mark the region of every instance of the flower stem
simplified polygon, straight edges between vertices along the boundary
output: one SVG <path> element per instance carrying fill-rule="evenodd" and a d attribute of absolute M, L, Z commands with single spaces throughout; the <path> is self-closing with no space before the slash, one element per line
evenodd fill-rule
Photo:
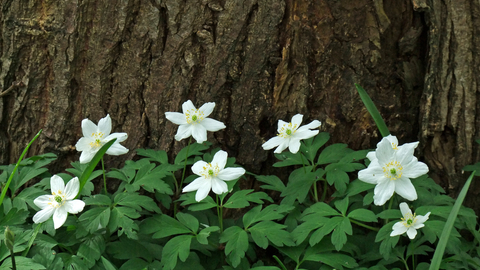
<path fill-rule="evenodd" d="M 283 263 L 281 261 L 276 255 L 273 255 L 273 257 L 277 262 L 280 266 L 281 269 L 283 270 L 287 270 L 287 269 Z"/>
<path fill-rule="evenodd" d="M 304 169 L 304 173 L 306 174 L 307 173 L 304 161 L 302 153 L 300 153 L 301 158 L 303 167 Z"/>
<path fill-rule="evenodd" d="M 16 267 L 15 256 L 13 250 L 14 249 L 10 250 L 10 255 L 12 263 L 12 270 L 16 270 L 17 269 Z"/>
<path fill-rule="evenodd" d="M 106 176 L 104 166 L 104 161 L 102 156 L 101 161 L 103 174 L 104 184 L 104 191 L 106 196 L 108 194 L 107 189 L 106 180 Z"/>
<path fill-rule="evenodd" d="M 321 200 L 323 203 L 326 197 L 327 192 L 328 184 L 326 179 L 324 179 L 324 183 L 323 192 Z"/>
<path fill-rule="evenodd" d="M 391 209 L 393 202 L 393 195 L 389 202 L 388 209 L 389 211 Z M 389 223 L 389 219 L 388 218 L 385 220 L 385 224 L 388 224 Z"/>
<path fill-rule="evenodd" d="M 177 189 L 177 195 L 180 194 L 180 189 L 182 188 L 183 182 L 185 178 L 185 174 L 187 165 L 188 155 L 189 149 L 191 142 L 192 137 L 190 137 L 189 140 L 187 147 L 185 159 L 184 167 L 180 184 L 178 188 Z"/>
<path fill-rule="evenodd" d="M 317 183 L 316 181 L 313 183 L 314 197 L 315 202 L 318 202 L 318 196 L 317 187 Z"/>
<path fill-rule="evenodd" d="M 218 218 L 219 222 L 220 229 L 220 233 L 223 233 L 223 203 L 221 199 L 220 201 L 221 201 L 219 205 L 219 197 L 220 196 L 216 195 L 217 211 Z"/>
<path fill-rule="evenodd" d="M 369 229 L 373 231 L 377 231 L 378 233 L 379 229 L 365 224 L 361 222 L 357 221 L 353 219 L 349 219 L 350 221 L 351 222 L 365 228 Z"/>

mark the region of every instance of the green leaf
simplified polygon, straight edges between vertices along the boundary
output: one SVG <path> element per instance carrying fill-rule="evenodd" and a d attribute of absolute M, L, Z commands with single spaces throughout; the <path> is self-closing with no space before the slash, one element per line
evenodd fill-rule
<path fill-rule="evenodd" d="M 134 193 L 119 193 L 115 196 L 114 200 L 114 204 L 117 205 L 121 205 L 130 207 L 138 211 L 141 211 L 141 207 L 142 207 L 147 210 L 152 212 L 154 211 L 158 213 L 161 212 L 157 205 L 152 198 Z"/>
<path fill-rule="evenodd" d="M 272 221 L 262 221 L 249 228 L 248 230 L 251 234 L 252 238 L 258 246 L 264 249 L 268 248 L 268 243 L 267 239 L 275 245 L 280 247 L 285 245 L 290 246 L 296 246 L 290 233 L 284 230 L 287 226 L 276 223 Z"/>
<path fill-rule="evenodd" d="M 98 207 L 89 210 L 85 212 L 79 217 L 79 221 L 85 229 L 91 233 L 93 233 L 99 229 L 100 225 L 105 228 L 109 222 L 110 218 L 111 210 L 110 212 L 110 207 Z"/>
<path fill-rule="evenodd" d="M 285 151 L 279 154 L 275 154 L 276 158 L 280 160 L 280 161 L 273 164 L 273 167 L 284 167 L 294 165 L 304 165 L 308 164 L 307 160 L 303 155 L 301 152 L 296 152 L 298 153 L 294 154 L 288 151 Z"/>
<path fill-rule="evenodd" d="M 444 228 L 438 244 L 435 251 L 430 268 L 431 270 L 435 269 L 439 269 L 446 246 L 455 221 L 461 206 L 466 195 L 473 178 L 475 174 L 475 170 L 467 180 L 459 195 L 458 196 L 453 208 L 448 218 Z"/>
<path fill-rule="evenodd" d="M 208 245 L 209 244 L 207 239 L 210 235 L 211 232 L 219 231 L 220 229 L 219 227 L 215 226 L 211 226 L 203 229 L 197 234 L 197 241 L 202 244 L 204 245 Z"/>
<path fill-rule="evenodd" d="M 189 205 L 188 210 L 193 211 L 200 211 L 212 208 L 218 206 L 215 202 L 212 197 L 208 196 L 204 199 L 198 203 L 195 199 L 195 193 L 193 192 L 188 192 L 190 193 L 182 194 L 178 201 L 184 201 L 180 204 L 183 206 Z"/>
<path fill-rule="evenodd" d="M 350 181 L 350 179 L 348 175 L 345 171 L 335 169 L 326 172 L 326 179 L 327 181 L 330 185 L 334 184 L 337 191 L 341 194 L 345 193 L 347 189 L 347 185 Z"/>
<path fill-rule="evenodd" d="M 190 251 L 190 247 L 192 236 L 190 235 L 181 235 L 173 238 L 167 242 L 163 249 L 162 256 L 162 261 L 165 270 L 169 270 L 174 269 L 177 263 L 177 256 L 181 261 L 185 262 L 189 255 Z"/>
<path fill-rule="evenodd" d="M 342 158 L 348 153 L 354 151 L 350 149 L 348 149 L 346 144 L 334 144 L 325 148 L 321 153 L 318 158 L 317 163 L 319 165 L 337 162 Z"/>
<path fill-rule="evenodd" d="M 366 191 L 374 188 L 376 186 L 375 185 L 367 183 L 357 179 L 356 179 L 349 183 L 349 184 L 346 191 L 347 196 L 351 197 L 355 195 Z"/>
<path fill-rule="evenodd" d="M 198 230 L 199 226 L 199 221 L 193 216 L 189 214 L 178 212 L 180 213 L 177 213 L 176 217 L 180 222 L 181 223 L 191 230 L 192 232 L 196 234 Z"/>
<path fill-rule="evenodd" d="M 237 267 L 239 265 L 242 258 L 245 257 L 245 253 L 248 248 L 248 236 L 246 232 L 241 228 L 237 226 L 233 226 L 228 228 L 221 234 L 220 239 L 220 243 L 227 243 L 225 247 L 225 253 L 231 261 L 233 267 Z"/>
<path fill-rule="evenodd" d="M 303 214 L 305 217 L 310 214 L 313 214 L 323 216 L 333 216 L 340 215 L 340 213 L 339 212 L 335 210 L 327 204 L 322 202 L 318 202 L 306 209 Z M 307 220 L 305 219 L 304 219 L 305 221 Z"/>
<path fill-rule="evenodd" d="M 318 169 L 314 172 L 310 172 L 310 169 L 307 170 L 304 166 L 295 170 L 290 174 L 288 183 L 286 189 L 282 192 L 281 197 L 294 197 L 300 203 L 304 202 L 312 185 L 314 184 L 322 178 L 325 172 L 323 169 Z M 305 170 L 307 171 L 305 174 Z"/>
<path fill-rule="evenodd" d="M 153 192 L 155 191 L 164 194 L 173 195 L 173 192 L 169 185 L 165 183 L 162 179 L 171 174 L 171 172 L 167 170 L 168 166 L 162 165 L 155 167 L 155 164 L 146 164 L 138 170 L 133 182 L 132 185 L 136 192 L 140 187 L 144 189 L 149 192 Z"/>
<path fill-rule="evenodd" d="M 195 143 L 193 143 L 186 147 L 181 150 L 176 156 L 174 164 L 180 165 L 184 165 L 186 157 L 197 156 L 202 155 L 202 151 L 204 151 L 210 147 L 211 143 L 207 141 L 206 141 L 201 144 Z M 187 162 L 187 164 L 193 164 L 193 160 Z M 187 155 L 188 152 L 188 156 Z"/>
<path fill-rule="evenodd" d="M 94 205 L 105 206 L 109 206 L 112 204 L 111 200 L 108 196 L 101 194 L 97 194 L 90 197 L 84 198 L 84 201 L 86 205 Z"/>
<path fill-rule="evenodd" d="M 29 269 L 31 270 L 46 269 L 44 266 L 35 262 L 30 258 L 28 258 L 20 256 L 15 256 L 16 268 L 17 269 Z M 0 267 L 1 270 L 8 270 L 12 269 L 12 263 L 11 259 L 5 259 Z"/>
<path fill-rule="evenodd" d="M 144 270 L 148 269 L 148 262 L 139 258 L 133 258 L 129 260 L 122 265 L 119 270 Z"/>
<path fill-rule="evenodd" d="M 313 163 L 318 151 L 330 138 L 330 134 L 326 132 L 323 132 L 310 139 L 306 140 L 305 140 L 300 149 L 311 162 Z"/>
<path fill-rule="evenodd" d="M 102 263 L 102 264 L 105 270 L 117 270 L 117 268 L 109 261 L 104 257 L 103 256 L 101 257 Z"/>
<path fill-rule="evenodd" d="M 390 133 L 384 121 L 375 105 L 367 93 L 360 85 L 356 84 L 355 85 L 362 101 L 375 122 L 383 138 L 389 135 Z"/>
<path fill-rule="evenodd" d="M 324 224 L 321 224 L 321 227 L 314 232 L 311 237 L 309 241 L 310 245 L 313 246 L 321 241 L 325 236 L 329 234 L 335 229 L 343 222 L 345 218 L 343 217 L 333 217 L 327 220 L 326 220 Z M 342 245 L 343 238 L 341 238 L 341 235 L 336 235 L 335 243 L 333 237 L 332 238 L 332 242 L 335 246 L 339 245 L 338 246 Z M 346 237 L 345 235 L 345 239 L 346 241 Z"/>
<path fill-rule="evenodd" d="M 42 195 L 45 193 L 44 191 L 34 187 L 29 187 L 24 189 L 16 196 L 15 197 L 13 201 L 13 207 L 19 209 L 21 209 L 27 211 L 28 209 L 28 205 L 33 208 L 35 204 L 34 205 L 33 200 Z"/>
<path fill-rule="evenodd" d="M 127 260 L 137 258 L 142 258 L 148 261 L 153 260 L 157 254 L 153 254 L 157 249 L 152 249 L 145 245 L 145 242 L 141 241 L 132 240 L 125 237 L 120 237 L 119 241 L 115 241 L 108 244 L 107 249 L 107 253 L 112 255 L 115 258 L 121 260 Z"/>
<path fill-rule="evenodd" d="M 262 204 L 265 203 L 261 200 L 266 200 L 272 202 L 274 201 L 265 193 L 263 192 L 257 192 L 251 193 L 255 190 L 251 189 L 249 190 L 240 190 L 235 192 L 227 201 L 223 206 L 226 208 L 243 208 L 248 206 L 251 204 L 248 202 L 253 202 L 258 204 Z"/>
<path fill-rule="evenodd" d="M 144 220 L 141 225 L 141 231 L 146 234 L 154 233 L 152 238 L 162 238 L 178 234 L 190 234 L 191 230 L 181 223 L 175 219 L 164 214 L 160 214 Z"/>
<path fill-rule="evenodd" d="M 304 260 L 311 261 L 321 262 L 330 266 L 334 268 L 341 269 L 343 269 L 343 267 L 350 268 L 354 268 L 358 267 L 358 265 L 355 260 L 355 259 L 345 254 L 328 252 L 329 253 L 325 253 L 309 254 L 311 255 L 305 257 Z"/>
<path fill-rule="evenodd" d="M 378 218 L 387 219 L 397 219 L 402 218 L 402 215 L 399 209 L 388 209 L 383 211 L 378 214 L 377 215 Z"/>
<path fill-rule="evenodd" d="M 377 217 L 373 211 L 366 209 L 359 208 L 361 209 L 356 209 L 350 212 L 347 217 L 350 218 L 360 221 L 367 222 L 378 222 Z"/>
<path fill-rule="evenodd" d="M 349 205 L 349 197 L 345 197 L 344 199 L 340 200 L 336 200 L 334 203 L 335 207 L 341 212 L 343 216 L 345 216 Z"/>
<path fill-rule="evenodd" d="M 266 175 L 268 176 L 260 175 L 254 175 L 257 180 L 264 183 L 269 184 L 260 186 L 261 188 L 271 190 L 282 192 L 284 191 L 286 187 L 285 186 L 281 179 L 274 175 Z"/>
<path fill-rule="evenodd" d="M 347 235 L 352 235 L 352 227 L 349 219 L 347 218 L 343 218 L 342 220 L 334 230 L 332 234 L 332 236 L 331 240 L 337 250 L 337 251 L 341 250 L 347 241 Z"/>
<path fill-rule="evenodd" d="M 79 248 L 77 254 L 81 259 L 82 257 L 84 261 L 88 266 L 89 268 L 93 267 L 94 264 L 95 266 L 96 261 L 100 259 L 102 253 L 104 252 L 105 248 L 105 244 L 104 240 L 102 236 L 97 235 L 87 239 L 82 243 L 81 243 Z"/>
<path fill-rule="evenodd" d="M 163 150 L 159 150 L 159 151 L 151 149 L 137 149 L 137 155 L 147 157 L 149 160 L 157 162 L 161 164 L 168 164 L 168 157 L 167 153 Z"/>
<path fill-rule="evenodd" d="M 79 192 L 76 197 L 78 197 L 82 190 L 85 185 L 86 184 L 99 161 L 103 158 L 103 156 L 105 153 L 116 140 L 116 138 L 114 138 L 102 146 L 95 155 L 89 163 L 88 167 L 86 168 L 79 179 L 80 185 Z"/>
<path fill-rule="evenodd" d="M 118 237 L 125 233 L 129 239 L 138 239 L 136 231 L 138 231 L 138 225 L 131 218 L 139 218 L 140 214 L 133 209 L 128 207 L 119 207 L 117 206 L 112 209 L 110 221 L 108 227 L 112 233 L 113 232 L 118 229 Z"/>
<path fill-rule="evenodd" d="M 290 211 L 294 209 L 294 206 L 282 205 L 277 205 L 273 204 L 266 207 L 262 211 L 262 206 L 260 205 L 251 209 L 251 210 L 244 214 L 243 219 L 243 224 L 246 229 L 254 223 L 262 221 L 271 220 L 277 220 L 281 219 Z"/>

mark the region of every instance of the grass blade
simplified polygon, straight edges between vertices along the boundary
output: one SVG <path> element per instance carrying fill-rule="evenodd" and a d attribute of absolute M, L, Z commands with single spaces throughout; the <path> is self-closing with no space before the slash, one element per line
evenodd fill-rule
<path fill-rule="evenodd" d="M 432 262 L 429 269 L 432 270 L 438 270 L 442 261 L 443 255 L 452 229 L 455 221 L 457 217 L 458 213 L 466 195 L 473 178 L 475 174 L 474 170 L 467 180 L 455 202 L 454 206 L 453 206 L 451 211 L 447 220 L 438 244 L 433 257 Z"/>
<path fill-rule="evenodd" d="M 375 105 L 367 93 L 360 85 L 356 84 L 355 85 L 360 96 L 365 106 L 370 114 L 374 120 L 383 138 L 389 135 L 390 133 L 384 121 Z"/>

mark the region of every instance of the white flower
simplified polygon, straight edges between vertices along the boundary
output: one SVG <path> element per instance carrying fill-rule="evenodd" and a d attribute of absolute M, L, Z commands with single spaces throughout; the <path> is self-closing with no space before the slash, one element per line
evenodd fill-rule
<path fill-rule="evenodd" d="M 66 187 L 62 178 L 56 175 L 51 177 L 50 184 L 52 192 L 52 195 L 44 195 L 37 197 L 34 201 L 35 205 L 42 209 L 34 215 L 33 220 L 36 223 L 41 223 L 47 221 L 53 214 L 54 228 L 57 229 L 65 223 L 68 213 L 76 214 L 82 211 L 85 205 L 84 202 L 75 198 L 79 191 L 79 181 L 77 177 L 73 178 L 66 184 Z"/>
<path fill-rule="evenodd" d="M 391 198 L 394 192 L 406 199 L 411 201 L 417 199 L 417 194 L 415 189 L 411 182 L 410 178 L 415 178 L 427 173 L 428 169 L 427 165 L 419 161 L 413 155 L 414 150 L 417 146 L 418 142 L 406 144 L 398 147 L 395 142 L 397 142 L 396 138 L 392 136 L 394 138 L 383 138 L 378 144 L 374 155 L 368 155 L 371 162 L 367 168 L 359 171 L 358 178 L 366 183 L 376 184 L 374 191 L 374 201 L 375 205 L 383 205 L 387 200 Z"/>
<path fill-rule="evenodd" d="M 228 181 L 236 179 L 243 175 L 246 170 L 240 167 L 224 168 L 227 161 L 227 153 L 221 149 L 215 154 L 211 163 L 208 163 L 204 161 L 197 161 L 192 167 L 192 171 L 201 177 L 199 177 L 183 188 L 182 192 L 188 192 L 197 190 L 195 198 L 198 202 L 206 198 L 211 189 L 212 191 L 217 194 L 228 192 L 227 184 L 223 181 Z"/>
<path fill-rule="evenodd" d="M 207 131 L 211 131 L 214 132 L 225 128 L 226 126 L 221 122 L 207 117 L 211 114 L 215 106 L 214 102 L 205 103 L 198 110 L 189 99 L 182 104 L 183 113 L 173 112 L 166 112 L 165 114 L 166 118 L 175 124 L 180 125 L 174 139 L 178 141 L 192 136 L 198 143 L 202 143 L 207 140 Z"/>
<path fill-rule="evenodd" d="M 402 221 L 398 222 L 393 225 L 393 230 L 390 236 L 400 235 L 406 232 L 410 239 L 414 239 L 417 233 L 417 229 L 424 227 L 424 222 L 429 219 L 430 211 L 425 216 L 413 214 L 408 205 L 404 202 L 400 204 L 400 209 L 403 216 Z"/>
<path fill-rule="evenodd" d="M 124 141 L 128 138 L 127 133 L 115 133 L 111 134 L 112 123 L 109 114 L 105 118 L 99 119 L 98 126 L 88 119 L 82 120 L 82 132 L 84 137 L 80 138 L 75 146 L 77 150 L 82 152 L 80 159 L 80 163 L 89 163 L 101 147 L 109 141 L 115 138 L 118 139 L 110 147 L 106 152 L 106 154 L 113 155 L 121 155 L 127 153 L 129 150 L 119 143 Z"/>
<path fill-rule="evenodd" d="M 318 127 L 321 125 L 321 121 L 315 120 L 308 124 L 300 127 L 302 121 L 303 115 L 297 114 L 292 117 L 291 123 L 287 123 L 281 120 L 278 121 L 278 132 L 277 136 L 270 139 L 261 146 L 265 149 L 263 150 L 268 150 L 278 146 L 274 152 L 275 153 L 280 153 L 288 147 L 291 153 L 297 153 L 300 147 L 300 140 L 307 139 L 312 137 L 318 134 L 319 130 L 310 130 Z"/>

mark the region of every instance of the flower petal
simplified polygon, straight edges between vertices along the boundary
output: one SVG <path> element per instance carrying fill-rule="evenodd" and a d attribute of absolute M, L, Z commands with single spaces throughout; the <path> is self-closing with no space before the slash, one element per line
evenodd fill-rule
<path fill-rule="evenodd" d="M 387 136 L 383 138 L 387 139 L 391 144 L 393 148 L 393 146 L 397 147 L 398 145 L 398 141 L 397 137 L 390 134 Z M 378 148 L 378 143 L 377 146 Z"/>
<path fill-rule="evenodd" d="M 197 178 L 182 189 L 182 191 L 183 193 L 197 190 L 203 186 L 208 186 L 209 190 L 210 189 L 210 185 L 208 180 L 203 177 L 198 177 L 200 178 Z"/>
<path fill-rule="evenodd" d="M 299 131 L 301 131 L 317 128 L 320 126 L 321 126 L 321 122 L 317 120 L 315 120 L 306 125 L 302 126 L 297 129 L 297 133 Z"/>
<path fill-rule="evenodd" d="M 297 114 L 292 117 L 291 122 L 293 125 L 293 126 L 297 125 L 298 127 L 296 128 L 300 127 L 301 124 L 303 119 L 303 115 L 301 114 Z"/>
<path fill-rule="evenodd" d="M 428 220 L 429 218 L 429 216 L 431 212 L 428 212 L 425 216 L 419 215 L 416 216 L 416 224 L 414 225 L 418 224 L 422 224 Z"/>
<path fill-rule="evenodd" d="M 111 133 L 112 123 L 111 119 L 108 113 L 107 116 L 105 118 L 101 118 L 98 123 L 98 132 L 100 132 L 104 133 L 104 136 L 107 136 Z"/>
<path fill-rule="evenodd" d="M 294 154 L 298 152 L 301 144 L 299 139 L 295 138 L 291 138 L 290 140 L 289 147 L 289 151 Z"/>
<path fill-rule="evenodd" d="M 410 162 L 413 157 L 414 159 L 414 151 L 416 147 L 417 147 L 419 142 L 413 142 L 415 143 L 410 143 L 402 144 L 404 145 L 398 147 L 398 151 L 396 153 L 396 160 L 400 162 L 402 164 L 406 164 Z"/>
<path fill-rule="evenodd" d="M 319 133 L 319 130 L 297 130 L 293 136 L 292 137 L 297 139 L 300 140 L 307 139 L 313 137 Z"/>
<path fill-rule="evenodd" d="M 196 125 L 190 125 L 192 126 L 191 131 L 192 129 L 192 136 L 196 141 L 196 142 L 200 144 L 207 140 L 207 131 L 203 125 L 199 124 L 194 124 Z"/>
<path fill-rule="evenodd" d="M 94 151 L 83 151 L 79 159 L 80 163 L 83 164 L 90 162 L 93 158 L 98 150 L 98 149 Z"/>
<path fill-rule="evenodd" d="M 418 199 L 417 194 L 415 188 L 411 182 L 408 178 L 402 176 L 402 177 L 394 181 L 395 183 L 395 192 L 402 197 L 408 200 L 412 201 Z"/>
<path fill-rule="evenodd" d="M 63 206 L 67 212 L 72 214 L 76 214 L 84 210 L 85 202 L 82 201 L 77 199 L 78 200 L 73 200 L 65 202 L 65 205 Z"/>
<path fill-rule="evenodd" d="M 86 137 L 81 137 L 83 138 L 80 138 L 78 142 L 77 142 L 75 146 L 76 150 L 80 152 L 83 151 L 90 150 L 91 148 L 90 144 L 92 141 L 92 140 Z"/>
<path fill-rule="evenodd" d="M 203 117 L 207 117 L 212 113 L 214 108 L 215 108 L 215 103 L 213 102 L 209 102 L 204 104 L 199 108 L 199 111 L 203 112 Z"/>
<path fill-rule="evenodd" d="M 405 217 L 408 213 L 411 217 L 412 216 L 412 212 L 407 203 L 403 202 L 401 203 L 400 203 L 399 207 L 403 217 Z"/>
<path fill-rule="evenodd" d="M 391 236 L 395 236 L 400 235 L 406 232 L 407 231 L 407 227 L 404 226 L 403 222 L 398 222 L 394 224 L 392 230 L 393 228 L 393 230 L 390 235 Z"/>
<path fill-rule="evenodd" d="M 215 132 L 220 130 L 226 128 L 225 124 L 223 122 L 209 118 L 205 118 L 204 120 L 200 122 L 200 126 L 201 125 L 208 131 Z"/>
<path fill-rule="evenodd" d="M 115 133 L 111 134 L 106 137 L 102 141 L 106 143 L 115 138 L 118 139 L 115 142 L 115 144 L 118 143 L 125 141 L 128 137 L 127 133 L 123 133 L 123 132 L 121 133 Z"/>
<path fill-rule="evenodd" d="M 410 239 L 414 239 L 417 234 L 417 232 L 415 228 L 413 227 L 409 227 L 407 231 L 407 234 Z"/>
<path fill-rule="evenodd" d="M 64 181 L 60 176 L 54 175 L 53 175 L 50 180 L 50 183 L 51 191 L 53 195 L 57 195 L 63 193 L 65 189 L 65 185 Z"/>
<path fill-rule="evenodd" d="M 377 159 L 376 156 L 376 152 L 374 151 L 370 151 L 372 152 L 367 153 L 366 157 L 371 161 L 375 160 L 373 159 Z"/>
<path fill-rule="evenodd" d="M 245 174 L 246 170 L 240 167 L 230 167 L 222 170 L 218 173 L 217 177 L 225 181 L 235 180 Z"/>
<path fill-rule="evenodd" d="M 191 100 L 188 100 L 182 104 L 182 110 L 184 115 L 187 111 L 192 110 L 196 110 L 196 108 L 193 104 Z"/>
<path fill-rule="evenodd" d="M 290 124 L 282 120 L 278 120 L 278 124 L 277 131 L 279 133 L 281 133 L 281 131 L 284 126 Z"/>
<path fill-rule="evenodd" d="M 67 218 L 68 213 L 63 205 L 62 207 L 56 208 L 56 209 L 53 215 L 54 227 L 56 229 L 57 229 L 62 226 L 65 222 Z"/>
<path fill-rule="evenodd" d="M 359 171 L 358 174 L 358 179 L 364 182 L 372 184 L 377 184 L 383 181 L 381 180 L 385 178 L 383 171 L 383 170 L 378 163 L 378 162 L 377 158 L 371 162 L 367 168 Z"/>
<path fill-rule="evenodd" d="M 127 148 L 120 144 L 115 142 L 115 143 L 110 146 L 110 147 L 106 152 L 106 154 L 111 155 L 117 156 L 120 155 L 128 153 L 129 150 Z"/>
<path fill-rule="evenodd" d="M 93 134 L 97 132 L 97 125 L 94 124 L 91 120 L 87 119 L 83 119 L 81 124 L 82 128 L 82 133 L 84 137 L 91 138 L 93 137 Z"/>
<path fill-rule="evenodd" d="M 290 139 L 284 139 L 280 145 L 275 149 L 274 153 L 278 153 L 279 154 L 283 152 L 289 145 L 290 141 Z"/>
<path fill-rule="evenodd" d="M 410 178 L 416 178 L 425 174 L 428 173 L 429 169 L 427 165 L 426 164 L 422 162 L 418 162 L 416 158 L 414 156 L 413 161 L 403 166 L 403 176 Z"/>
<path fill-rule="evenodd" d="M 52 206 L 50 204 L 52 201 L 54 196 L 52 195 L 41 195 L 34 200 L 34 204 L 41 209 L 44 209 Z"/>
<path fill-rule="evenodd" d="M 385 204 L 387 200 L 391 198 L 394 192 L 395 188 L 395 184 L 391 181 L 383 181 L 376 185 L 376 186 L 374 190 L 374 204 L 380 206 Z"/>
<path fill-rule="evenodd" d="M 178 142 L 179 141 L 186 138 L 190 137 L 192 135 L 192 131 L 193 125 L 187 124 L 183 125 L 180 125 L 175 136 L 175 138 Z"/>
<path fill-rule="evenodd" d="M 224 150 L 219 150 L 214 156 L 212 161 L 211 164 L 215 167 L 216 164 L 217 166 L 220 171 L 224 169 L 227 162 L 228 155 L 227 152 L 223 151 Z"/>
<path fill-rule="evenodd" d="M 182 113 L 174 112 L 165 112 L 165 115 L 167 119 L 173 123 L 178 125 L 187 124 L 186 116 Z"/>
<path fill-rule="evenodd" d="M 208 186 L 205 185 L 200 187 L 197 191 L 195 197 L 196 201 L 199 202 L 207 197 L 209 192 L 210 192 L 211 186 L 210 182 Z"/>
<path fill-rule="evenodd" d="M 273 137 L 263 144 L 262 145 L 263 149 L 265 150 L 269 150 L 281 144 L 285 139 L 281 137 L 277 136 L 276 136 L 274 137 Z"/>
<path fill-rule="evenodd" d="M 56 209 L 52 207 L 48 207 L 36 213 L 33 217 L 34 224 L 35 223 L 42 223 L 49 219 L 53 214 L 55 210 Z"/>
<path fill-rule="evenodd" d="M 223 181 L 219 179 L 215 178 L 213 178 L 212 181 L 212 191 L 217 194 L 219 195 L 223 193 L 228 192 L 228 188 L 227 184 Z"/>
<path fill-rule="evenodd" d="M 193 166 L 191 168 L 193 173 L 201 176 L 201 174 L 204 170 L 204 167 L 206 167 L 208 163 L 202 160 L 200 160 L 193 164 Z"/>
<path fill-rule="evenodd" d="M 68 182 L 65 188 L 65 196 L 67 200 L 71 200 L 75 198 L 77 195 L 79 191 L 79 187 L 80 185 L 78 177 L 75 177 Z"/>
<path fill-rule="evenodd" d="M 385 138 L 383 138 L 378 145 L 377 149 L 376 150 L 376 156 L 378 160 L 379 164 L 387 164 L 387 163 L 392 161 L 394 157 L 396 150 L 393 149 L 389 140 Z"/>

